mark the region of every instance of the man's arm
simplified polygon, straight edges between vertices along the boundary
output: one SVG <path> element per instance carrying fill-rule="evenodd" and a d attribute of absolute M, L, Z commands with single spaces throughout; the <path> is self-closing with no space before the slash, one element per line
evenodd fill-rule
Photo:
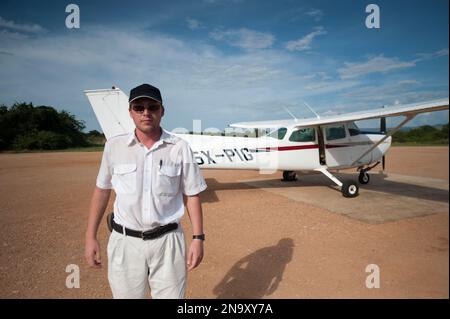
<path fill-rule="evenodd" d="M 201 205 L 201 201 L 198 194 L 193 196 L 188 196 L 184 195 L 184 200 L 188 213 L 191 222 L 193 234 L 196 235 L 203 234 L 203 217 Z M 203 256 L 203 240 L 195 239 L 191 242 L 188 253 L 187 260 L 188 270 L 192 270 L 198 266 L 202 260 Z"/>
<path fill-rule="evenodd" d="M 86 233 L 85 256 L 87 262 L 90 267 L 101 268 L 101 264 L 100 247 L 97 238 L 97 231 L 110 197 L 111 191 L 110 189 L 102 189 L 98 187 L 95 187 L 92 198 L 90 206 L 90 210 L 88 218 L 88 224 Z"/>

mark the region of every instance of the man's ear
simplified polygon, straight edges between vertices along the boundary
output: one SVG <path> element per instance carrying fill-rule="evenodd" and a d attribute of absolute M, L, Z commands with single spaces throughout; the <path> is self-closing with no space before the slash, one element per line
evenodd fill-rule
<path fill-rule="evenodd" d="M 165 110 L 163 104 L 162 106 L 162 112 L 161 116 L 164 116 Z"/>

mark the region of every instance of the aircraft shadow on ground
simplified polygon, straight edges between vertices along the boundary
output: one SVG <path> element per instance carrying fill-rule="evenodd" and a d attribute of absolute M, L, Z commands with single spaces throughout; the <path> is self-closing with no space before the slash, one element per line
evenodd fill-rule
<path fill-rule="evenodd" d="M 283 274 L 287 264 L 292 260 L 294 245 L 292 238 L 282 238 L 276 245 L 262 248 L 244 257 L 234 264 L 221 281 L 213 290 L 213 294 L 219 299 L 227 299 L 232 298 L 245 299 L 243 298 L 258 299 L 272 295 L 277 289 L 283 278 Z"/>
<path fill-rule="evenodd" d="M 314 173 L 307 175 L 299 175 L 298 181 L 288 182 L 281 181 L 281 177 L 268 179 L 251 181 L 251 185 L 245 182 L 240 182 L 220 183 L 214 178 L 207 178 L 208 189 L 201 199 L 206 202 L 217 202 L 218 198 L 214 191 L 223 190 L 240 190 L 260 188 L 298 188 L 300 192 L 302 187 L 327 187 L 340 192 L 339 187 L 326 177 L 319 173 L 315 174 Z M 449 190 L 436 188 L 396 181 L 386 179 L 387 174 L 370 174 L 371 178 L 370 183 L 365 185 L 359 185 L 360 190 L 367 190 L 408 197 L 447 203 L 449 202 Z M 354 174 L 344 173 L 338 173 L 334 175 L 342 181 L 348 179 L 357 181 L 358 176 Z"/>

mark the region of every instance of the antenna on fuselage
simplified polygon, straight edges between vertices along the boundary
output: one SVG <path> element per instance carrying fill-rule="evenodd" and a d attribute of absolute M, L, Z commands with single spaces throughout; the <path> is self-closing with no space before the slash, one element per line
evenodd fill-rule
<path fill-rule="evenodd" d="M 302 101 L 307 108 L 313 113 L 314 113 L 318 120 L 319 118 L 320 120 L 320 116 L 312 109 L 313 108 L 309 106 L 308 103 L 307 103 L 304 101 Z"/>
<path fill-rule="evenodd" d="M 290 112 L 290 110 L 285 106 L 283 106 L 283 107 L 287 113 L 293 117 L 296 122 L 298 121 L 298 120 L 292 112 Z"/>

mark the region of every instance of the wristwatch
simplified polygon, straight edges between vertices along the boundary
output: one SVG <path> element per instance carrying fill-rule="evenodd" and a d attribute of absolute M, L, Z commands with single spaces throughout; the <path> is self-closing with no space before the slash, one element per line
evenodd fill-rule
<path fill-rule="evenodd" d="M 199 235 L 193 235 L 193 239 L 198 239 L 204 241 L 205 239 L 205 234 L 201 234 Z"/>

